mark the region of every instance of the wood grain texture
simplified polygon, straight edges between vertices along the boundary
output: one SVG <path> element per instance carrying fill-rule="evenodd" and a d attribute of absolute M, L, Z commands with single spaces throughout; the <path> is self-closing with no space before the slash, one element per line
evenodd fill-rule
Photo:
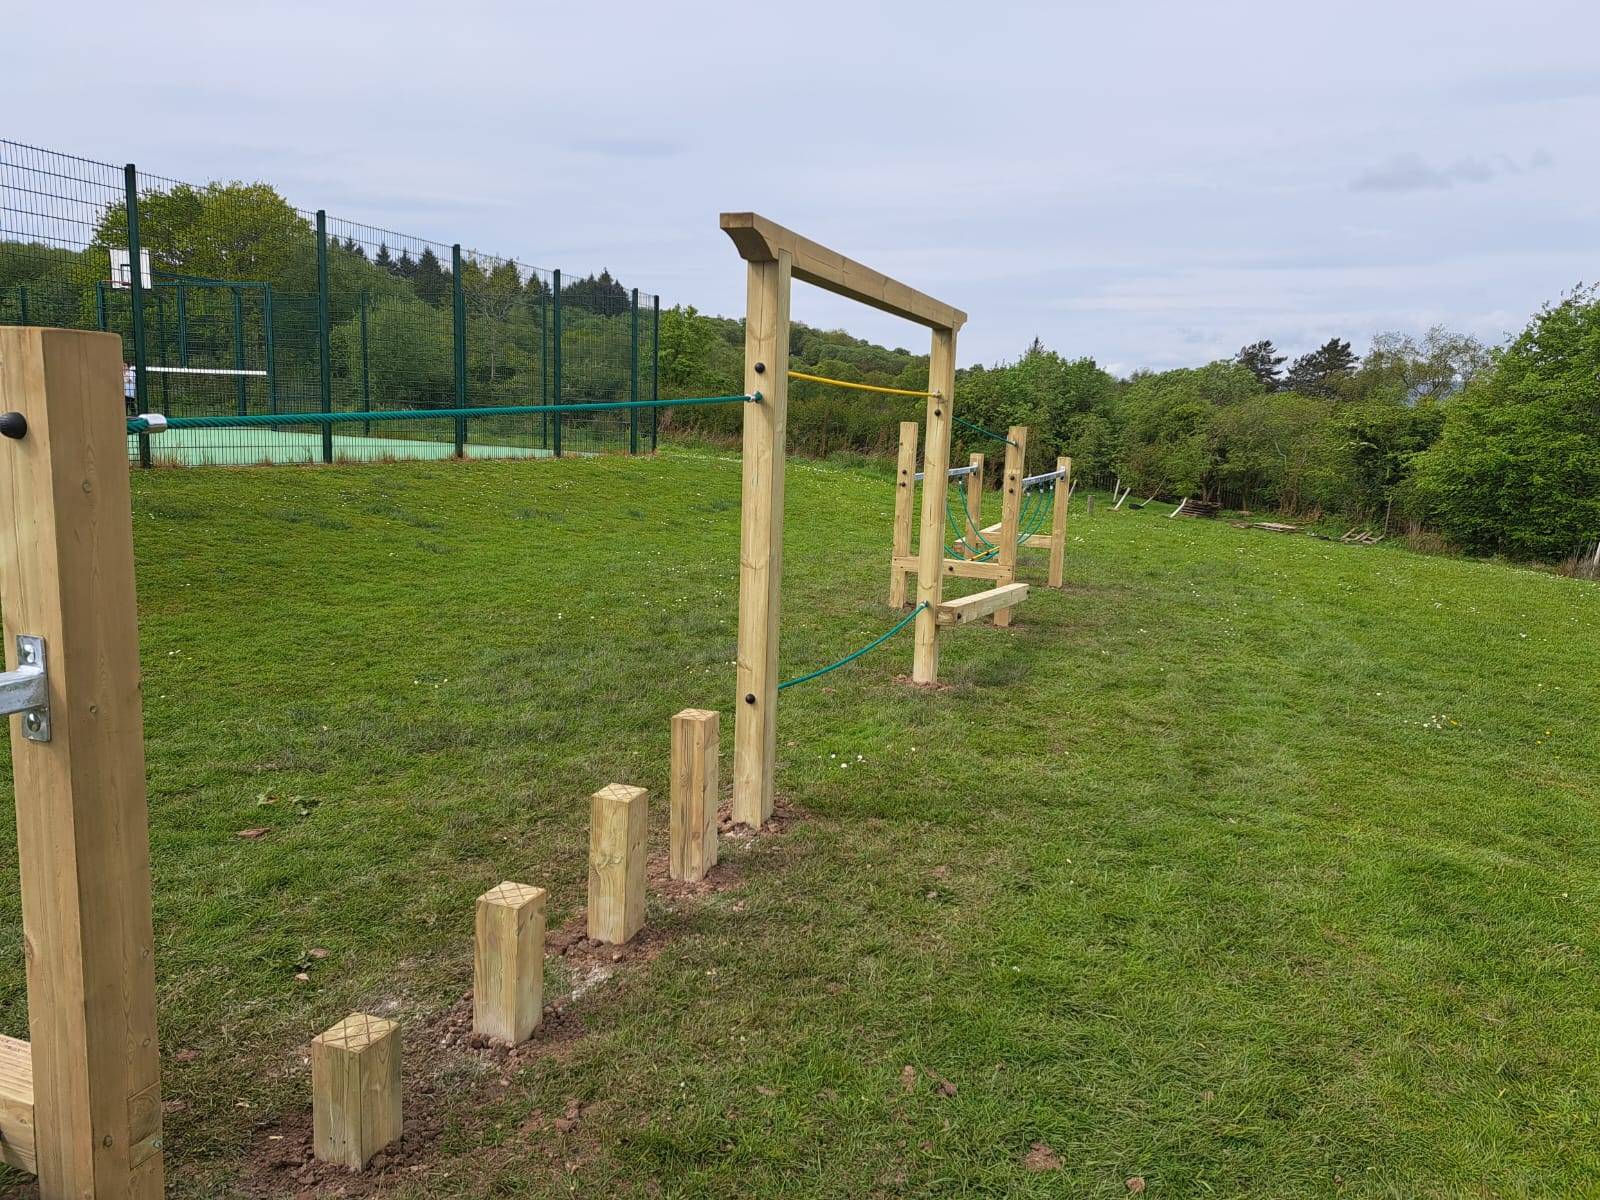
<path fill-rule="evenodd" d="M 922 606 L 914 625 L 913 681 L 924 685 L 937 683 L 939 664 L 937 612 L 942 594 L 944 552 L 942 532 L 946 522 L 945 510 L 952 425 L 950 415 L 954 400 L 956 339 L 954 329 L 934 329 L 931 340 L 929 383 L 931 394 L 926 405 L 922 503 L 918 545 L 918 601 Z"/>
<path fill-rule="evenodd" d="M 46 639 L 53 735 L 47 744 L 22 739 L 18 717 L 11 722 L 39 1190 L 43 1197 L 158 1197 L 163 1179 L 144 751 L 120 338 L 115 335 L 55 329 L 3 328 L 0 332 L 0 411 L 21 411 L 29 424 L 25 438 L 0 440 L 0 595 L 7 663 L 14 667 L 14 635 L 32 633 Z"/>
<path fill-rule="evenodd" d="M 907 602 L 907 576 L 898 562 L 911 555 L 914 509 L 916 459 L 919 428 L 915 421 L 900 422 L 899 432 L 891 558 L 892 562 L 888 603 L 891 608 L 904 608 Z"/>
<path fill-rule="evenodd" d="M 394 1021 L 357 1011 L 311 1041 L 313 1107 L 313 1152 L 317 1159 L 361 1171 L 375 1155 L 400 1137 L 402 1131 L 401 1062 L 400 1025 Z"/>
<path fill-rule="evenodd" d="M 36 1173 L 35 1144 L 35 1112 L 31 1049 L 26 1041 L 0 1035 L 0 1161 L 30 1173 Z"/>
<path fill-rule="evenodd" d="M 996 612 L 1022 602 L 1028 597 L 1029 585 L 1021 582 L 998 585 L 994 588 L 944 602 L 938 610 L 937 617 L 940 624 L 946 626 L 964 624 L 979 620 Z"/>
<path fill-rule="evenodd" d="M 528 1040 L 542 1019 L 546 891 L 542 888 L 506 880 L 481 896 L 476 903 L 473 1008 L 473 1032 L 505 1044 L 516 1045 Z"/>
<path fill-rule="evenodd" d="M 1023 486 L 1026 470 L 1026 451 L 1029 429 L 1025 426 L 1010 426 L 1002 479 L 1002 515 L 997 560 L 1004 570 L 999 580 L 1004 584 L 1015 581 Z M 994 624 L 1000 627 L 1009 626 L 1011 619 L 1011 607 L 1002 607 L 994 610 Z"/>
<path fill-rule="evenodd" d="M 715 710 L 685 709 L 674 715 L 671 725 L 671 783 L 669 825 L 669 877 L 694 882 L 701 880 L 718 861 L 717 809 L 719 794 L 720 716 Z"/>
<path fill-rule="evenodd" d="M 1068 457 L 1058 457 L 1056 469 L 1062 473 L 1055 483 L 1054 510 L 1052 516 L 1052 530 L 1049 546 L 1048 586 L 1059 589 L 1064 586 L 1064 559 L 1070 507 L 1072 459 Z"/>
<path fill-rule="evenodd" d="M 647 791 L 642 788 L 614 783 L 591 796 L 591 826 L 588 883 L 587 929 L 589 938 L 609 944 L 625 944 L 642 928 L 644 920 L 647 840 Z"/>

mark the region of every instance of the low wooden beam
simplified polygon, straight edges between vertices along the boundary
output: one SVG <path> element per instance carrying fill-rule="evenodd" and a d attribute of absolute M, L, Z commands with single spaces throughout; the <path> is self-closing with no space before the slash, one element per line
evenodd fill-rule
<path fill-rule="evenodd" d="M 27 1041 L 0 1035 L 0 1160 L 18 1169 L 36 1174 L 34 1089 L 31 1050 Z"/>
<path fill-rule="evenodd" d="M 735 244 L 742 258 L 749 262 L 771 262 L 782 252 L 792 256 L 794 277 L 827 290 L 931 328 L 955 332 L 965 323 L 967 314 L 752 212 L 721 213 L 720 224 Z"/>
<path fill-rule="evenodd" d="M 983 562 L 945 557 L 943 561 L 943 571 L 947 577 L 973 578 L 993 581 L 1003 579 L 1006 573 L 1005 568 L 996 562 L 990 561 Z M 920 564 L 916 556 L 908 555 L 894 559 L 897 572 L 916 572 Z"/>
<path fill-rule="evenodd" d="M 479 897 L 476 905 L 473 1010 L 473 1032 L 504 1044 L 517 1045 L 529 1040 L 542 1018 L 546 889 L 506 880 Z"/>
<path fill-rule="evenodd" d="M 588 885 L 587 929 L 589 938 L 609 944 L 625 944 L 642 928 L 644 919 L 647 828 L 647 789 L 614 783 L 591 797 L 591 828 Z"/>
<path fill-rule="evenodd" d="M 720 716 L 716 711 L 690 708 L 673 715 L 671 729 L 671 786 L 669 812 L 669 877 L 694 882 L 701 880 L 718 861 L 717 809 L 719 794 Z"/>
<path fill-rule="evenodd" d="M 356 1012 L 312 1040 L 313 1146 L 315 1158 L 361 1171 L 375 1155 L 400 1137 L 402 1130 L 400 1025 L 392 1020 Z"/>
<path fill-rule="evenodd" d="M 989 615 L 1009 608 L 1025 600 L 1028 596 L 1029 584 L 1020 582 L 1006 584 L 959 598 L 942 602 L 937 611 L 937 622 L 943 626 L 959 625 L 979 620 Z"/>

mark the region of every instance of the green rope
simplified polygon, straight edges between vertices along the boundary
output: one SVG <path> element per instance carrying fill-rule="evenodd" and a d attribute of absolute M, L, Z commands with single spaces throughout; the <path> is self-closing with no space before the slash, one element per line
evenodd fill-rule
<path fill-rule="evenodd" d="M 951 492 L 947 489 L 945 498 L 947 518 L 950 527 L 960 541 L 968 541 L 966 531 L 968 527 L 984 545 L 992 550 L 996 550 L 994 543 L 990 542 L 976 523 L 974 523 L 964 504 L 962 508 L 963 518 L 958 520 L 951 508 Z M 951 557 L 958 557 L 948 543 L 946 549 L 951 551 Z M 975 561 L 984 561 L 981 558 Z"/>
<path fill-rule="evenodd" d="M 1019 545 L 1026 543 L 1042 528 L 1046 515 L 1053 510 L 1054 488 L 1046 490 L 1041 489 L 1032 493 L 1042 498 L 1043 502 L 1035 502 L 1031 522 L 1027 523 L 1026 532 L 1019 534 Z"/>
<path fill-rule="evenodd" d="M 329 412 L 291 412 L 239 415 L 172 417 L 166 420 L 165 429 L 215 429 L 312 425 L 332 425 L 344 423 L 574 413 L 627 409 L 644 409 L 761 401 L 760 392 L 753 394 L 659 400 L 578 402 L 538 405 Z M 129 435 L 157 431 L 143 416 L 127 420 L 127 431 Z"/>
<path fill-rule="evenodd" d="M 893 637 L 915 618 L 921 611 L 929 606 L 927 601 L 921 601 L 907 614 L 890 629 L 871 642 L 835 662 L 803 675 L 784 681 L 777 686 L 779 691 L 813 680 L 848 664 Z"/>
<path fill-rule="evenodd" d="M 967 421 L 951 413 L 951 419 L 956 423 L 990 438 L 1010 446 L 1018 444 L 1007 437 Z"/>

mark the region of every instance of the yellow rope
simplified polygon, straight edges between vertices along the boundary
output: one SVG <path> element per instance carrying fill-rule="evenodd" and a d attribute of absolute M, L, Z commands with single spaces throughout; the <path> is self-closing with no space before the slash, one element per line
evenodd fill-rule
<path fill-rule="evenodd" d="M 937 394 L 929 391 L 920 391 L 872 385 L 829 378 L 791 370 L 788 373 L 790 378 L 842 387 L 849 389 L 885 394 L 918 397 L 929 397 Z"/>

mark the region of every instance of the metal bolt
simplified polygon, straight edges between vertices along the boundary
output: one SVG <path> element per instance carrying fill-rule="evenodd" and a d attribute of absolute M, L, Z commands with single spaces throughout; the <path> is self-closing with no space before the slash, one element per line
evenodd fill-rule
<path fill-rule="evenodd" d="M 20 439 L 26 436 L 28 425 L 25 415 L 19 412 L 7 412 L 0 416 L 0 435 L 12 439 Z"/>
<path fill-rule="evenodd" d="M 745 703 L 753 705 L 756 703 L 756 697 L 754 693 L 747 693 L 745 697 Z"/>
<path fill-rule="evenodd" d="M 37 712 L 29 712 L 24 719 L 29 730 L 37 732 L 41 728 L 42 724 L 41 720 Z"/>
<path fill-rule="evenodd" d="M 753 370 L 757 375 L 764 374 L 766 369 L 764 362 L 758 362 L 754 364 Z"/>

